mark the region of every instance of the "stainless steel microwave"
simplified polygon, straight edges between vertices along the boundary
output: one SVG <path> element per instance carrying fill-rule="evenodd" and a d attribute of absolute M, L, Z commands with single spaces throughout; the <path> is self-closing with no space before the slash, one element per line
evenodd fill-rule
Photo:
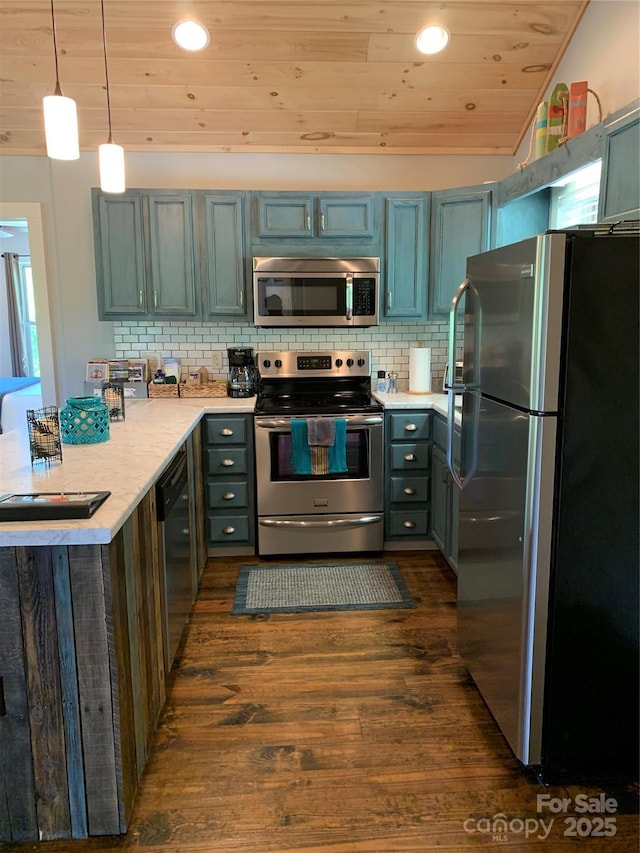
<path fill-rule="evenodd" d="M 346 258 L 298 258 L 254 257 L 253 262 L 253 297 L 255 325 L 264 327 L 305 326 L 365 327 L 378 325 L 378 303 L 380 268 L 380 259 L 372 257 Z"/>

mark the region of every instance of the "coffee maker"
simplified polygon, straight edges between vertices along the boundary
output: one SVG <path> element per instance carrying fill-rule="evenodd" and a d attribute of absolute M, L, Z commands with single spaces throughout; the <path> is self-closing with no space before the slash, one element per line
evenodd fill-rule
<path fill-rule="evenodd" d="M 227 386 L 227 396 L 235 398 L 245 398 L 254 396 L 258 388 L 259 375 L 252 348 L 228 348 L 229 372 Z"/>

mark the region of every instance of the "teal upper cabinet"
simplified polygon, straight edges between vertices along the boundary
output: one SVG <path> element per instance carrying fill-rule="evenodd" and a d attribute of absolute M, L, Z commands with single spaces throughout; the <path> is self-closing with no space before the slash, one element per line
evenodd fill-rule
<path fill-rule="evenodd" d="M 386 196 L 385 202 L 385 272 L 384 317 L 388 319 L 424 319 L 426 315 L 428 255 L 428 194 L 409 194 Z"/>
<path fill-rule="evenodd" d="M 150 282 L 153 314 L 177 317 L 195 317 L 197 312 L 192 199 L 191 194 L 149 194 Z"/>
<path fill-rule="evenodd" d="M 606 127 L 606 131 L 600 194 L 598 220 L 604 222 L 612 222 L 622 219 L 636 219 L 640 217 L 640 117 L 636 108 L 633 119 L 618 121 Z"/>
<path fill-rule="evenodd" d="M 192 194 L 167 191 L 132 191 L 116 196 L 107 195 L 94 188 L 92 194 L 94 218 L 95 251 L 99 317 L 104 320 L 154 318 L 194 318 L 198 312 L 194 250 Z"/>
<path fill-rule="evenodd" d="M 202 259 L 204 280 L 203 295 L 203 318 L 215 320 L 224 317 L 242 318 L 247 316 L 248 307 L 245 295 L 245 245 L 244 240 L 245 228 L 246 194 L 241 192 L 202 193 L 202 202 L 204 206 L 204 225 L 200 231 L 200 238 L 203 242 L 200 253 Z"/>
<path fill-rule="evenodd" d="M 255 236 L 264 240 L 287 238 L 292 239 L 314 239 L 373 238 L 375 233 L 374 210 L 374 193 L 326 193 L 320 194 L 298 193 L 263 192 L 256 194 L 257 218 Z"/>
<path fill-rule="evenodd" d="M 116 196 L 104 195 L 94 188 L 92 195 L 94 218 L 94 235 L 99 317 L 103 320 L 127 315 L 131 317 L 144 317 L 147 313 L 147 292 L 146 287 L 143 197 L 137 193 L 128 193 Z"/>
<path fill-rule="evenodd" d="M 429 315 L 433 318 L 448 316 L 452 299 L 458 286 L 465 279 L 467 258 L 490 248 L 492 190 L 480 187 L 466 187 L 452 190 L 433 192 L 431 198 L 431 251 L 429 299 Z"/>

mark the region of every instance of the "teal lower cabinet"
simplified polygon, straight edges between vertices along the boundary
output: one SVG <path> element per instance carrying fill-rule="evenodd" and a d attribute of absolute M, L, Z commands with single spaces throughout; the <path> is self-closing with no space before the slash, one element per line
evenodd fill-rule
<path fill-rule="evenodd" d="M 457 572 L 458 542 L 458 514 L 459 492 L 453 481 L 449 472 L 446 458 L 447 448 L 447 419 L 435 413 L 433 425 L 433 439 L 431 465 L 431 497 L 432 519 L 431 535 L 443 555 L 453 570 Z M 459 462 L 460 444 L 460 429 L 456 426 L 454 430 L 454 459 Z"/>
<path fill-rule="evenodd" d="M 428 538 L 430 534 L 431 427 L 432 412 L 405 410 L 385 413 L 386 449 L 385 541 L 409 542 Z"/>
<path fill-rule="evenodd" d="M 203 422 L 203 450 L 205 509 L 205 538 L 209 554 L 231 553 L 246 554 L 255 552 L 255 492 L 253 419 L 251 414 L 207 415 Z"/>

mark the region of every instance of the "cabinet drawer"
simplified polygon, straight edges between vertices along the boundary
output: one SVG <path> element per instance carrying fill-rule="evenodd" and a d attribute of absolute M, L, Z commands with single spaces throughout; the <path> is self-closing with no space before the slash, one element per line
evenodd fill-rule
<path fill-rule="evenodd" d="M 247 515 L 221 515 L 216 514 L 207 516 L 208 526 L 208 538 L 210 542 L 221 543 L 226 543 L 249 542 L 249 519 Z"/>
<path fill-rule="evenodd" d="M 206 433 L 205 440 L 207 444 L 245 444 L 247 439 L 246 430 L 246 419 L 242 418 L 223 418 L 219 419 L 209 418 L 206 421 Z"/>
<path fill-rule="evenodd" d="M 417 536 L 427 536 L 429 525 L 429 515 L 426 510 L 418 511 L 409 511 L 397 510 L 390 513 L 390 522 L 389 531 L 391 536 L 404 536 L 408 535 Z"/>
<path fill-rule="evenodd" d="M 408 503 L 427 502 L 429 499 L 429 477 L 391 477 L 391 500 L 395 503 Z"/>
<path fill-rule="evenodd" d="M 430 458 L 431 446 L 427 443 L 408 443 L 392 445 L 391 450 L 391 466 L 393 471 L 403 471 L 428 470 L 430 466 Z"/>
<path fill-rule="evenodd" d="M 414 441 L 429 438 L 431 433 L 431 413 L 407 412 L 409 413 L 390 414 L 390 436 L 393 441 L 404 439 Z"/>
<path fill-rule="evenodd" d="M 440 448 L 446 455 L 447 449 L 447 421 L 439 417 L 435 417 L 433 427 L 433 443 Z M 460 427 L 456 425 L 454 429 L 453 449 L 455 462 L 459 462 L 460 458 L 460 452 L 461 436 Z"/>
<path fill-rule="evenodd" d="M 247 450 L 243 447 L 227 447 L 223 448 L 208 448 L 206 451 L 206 472 L 211 475 L 229 475 L 246 474 L 248 470 Z"/>
<path fill-rule="evenodd" d="M 209 482 L 207 485 L 207 504 L 210 509 L 224 509 L 247 508 L 249 505 L 249 494 L 247 482 L 233 482 L 225 481 L 223 482 Z"/>

